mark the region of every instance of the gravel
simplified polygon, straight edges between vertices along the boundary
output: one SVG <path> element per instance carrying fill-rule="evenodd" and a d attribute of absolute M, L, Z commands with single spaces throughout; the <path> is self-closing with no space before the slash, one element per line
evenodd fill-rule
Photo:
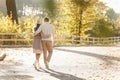
<path fill-rule="evenodd" d="M 40 62 L 42 69 L 38 70 L 38 71 L 34 69 L 33 64 L 33 63 L 35 59 L 35 55 L 33 52 L 32 48 L 4 48 L 0 49 L 1 52 L 7 54 L 7 56 L 4 61 L 1 61 L 0 64 L 0 80 L 120 80 L 120 47 L 101 47 L 95 46 L 89 47 L 85 47 L 81 46 L 83 47 L 55 47 L 54 50 L 52 58 L 50 64 L 50 70 L 47 70 L 44 65 L 43 60 L 43 55 L 41 56 L 40 61 Z"/>

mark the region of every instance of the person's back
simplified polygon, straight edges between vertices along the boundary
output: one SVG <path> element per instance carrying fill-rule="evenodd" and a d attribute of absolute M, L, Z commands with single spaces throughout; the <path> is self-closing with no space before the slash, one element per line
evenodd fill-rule
<path fill-rule="evenodd" d="M 54 30 L 52 25 L 47 22 L 45 22 L 42 26 L 41 24 L 41 29 L 42 29 L 41 33 L 42 39 L 43 40 L 53 41 L 53 36 Z"/>
<path fill-rule="evenodd" d="M 33 53 L 35 53 L 36 60 L 35 61 L 33 64 L 35 69 L 39 69 L 40 67 L 40 65 L 39 60 L 42 52 L 42 48 L 41 35 L 39 32 L 38 34 L 33 36 L 33 47 L 32 45 L 33 49 Z M 38 18 L 36 25 L 35 27 L 34 25 L 33 32 L 36 32 L 40 26 L 41 24 L 41 22 Z"/>
<path fill-rule="evenodd" d="M 41 30 L 42 42 L 44 57 L 44 62 L 46 66 L 46 68 L 49 68 L 48 62 L 49 63 L 52 55 L 53 49 L 53 36 L 54 30 L 52 25 L 50 24 L 49 23 L 49 19 L 47 18 L 45 18 L 44 21 L 45 22 L 42 26 L 41 24 Z M 48 53 L 48 54 L 47 55 L 47 53 Z"/>
<path fill-rule="evenodd" d="M 44 18 L 44 24 L 42 24 L 34 34 L 35 35 L 36 35 L 41 32 L 42 42 L 43 51 L 44 57 L 44 61 L 46 68 L 50 68 L 49 67 L 48 63 L 50 62 L 53 50 L 53 36 L 54 30 L 52 25 L 50 24 L 49 23 L 49 19 L 48 18 Z M 47 53 L 48 53 L 48 54 L 47 55 Z"/>

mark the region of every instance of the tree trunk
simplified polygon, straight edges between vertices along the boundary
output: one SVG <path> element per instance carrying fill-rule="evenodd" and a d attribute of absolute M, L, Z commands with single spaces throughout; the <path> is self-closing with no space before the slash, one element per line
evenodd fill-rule
<path fill-rule="evenodd" d="M 18 18 L 17 13 L 15 0 L 6 0 L 6 4 L 7 12 L 8 16 L 12 18 L 13 22 L 16 21 L 17 25 L 18 23 Z"/>
<path fill-rule="evenodd" d="M 80 10 L 80 13 L 79 18 L 80 16 L 79 25 L 79 29 L 78 36 L 81 36 L 81 32 L 82 24 L 82 18 L 83 10 Z"/>

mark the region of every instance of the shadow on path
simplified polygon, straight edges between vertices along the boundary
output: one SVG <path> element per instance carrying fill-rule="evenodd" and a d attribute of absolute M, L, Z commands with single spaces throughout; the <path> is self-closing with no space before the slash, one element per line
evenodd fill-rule
<path fill-rule="evenodd" d="M 14 64 L 8 64 L 0 63 L 0 80 L 32 80 L 33 78 L 33 76 L 29 75 L 27 75 L 25 71 L 18 70 L 20 69 L 16 67 L 18 67 L 18 66 Z M 19 66 L 21 66 L 20 64 Z M 21 73 L 22 73 L 22 74 L 21 75 Z"/>
<path fill-rule="evenodd" d="M 28 75 L 21 75 L 18 74 L 14 75 L 4 75 L 0 76 L 0 80 L 32 80 L 33 77 Z"/>
<path fill-rule="evenodd" d="M 48 73 L 52 76 L 60 80 L 85 80 L 87 79 L 80 78 L 70 74 L 60 72 L 52 70 L 52 69 L 47 70 L 43 69 L 42 70 L 47 73 Z"/>
<path fill-rule="evenodd" d="M 113 61 L 120 61 L 120 58 L 119 57 L 115 57 L 111 56 L 103 55 L 98 54 L 89 52 L 78 51 L 66 49 L 54 48 L 57 50 L 68 52 L 75 53 L 88 56 L 97 58 L 98 59 L 105 61 L 107 64 L 114 64 Z"/>

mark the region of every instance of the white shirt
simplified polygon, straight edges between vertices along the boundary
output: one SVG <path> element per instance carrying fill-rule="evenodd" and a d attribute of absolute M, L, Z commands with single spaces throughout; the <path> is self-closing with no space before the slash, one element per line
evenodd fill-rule
<path fill-rule="evenodd" d="M 41 32 L 42 41 L 43 40 L 53 41 L 53 37 L 54 29 L 52 25 L 47 22 L 46 22 L 40 26 L 34 34 L 35 35 L 36 35 Z"/>

